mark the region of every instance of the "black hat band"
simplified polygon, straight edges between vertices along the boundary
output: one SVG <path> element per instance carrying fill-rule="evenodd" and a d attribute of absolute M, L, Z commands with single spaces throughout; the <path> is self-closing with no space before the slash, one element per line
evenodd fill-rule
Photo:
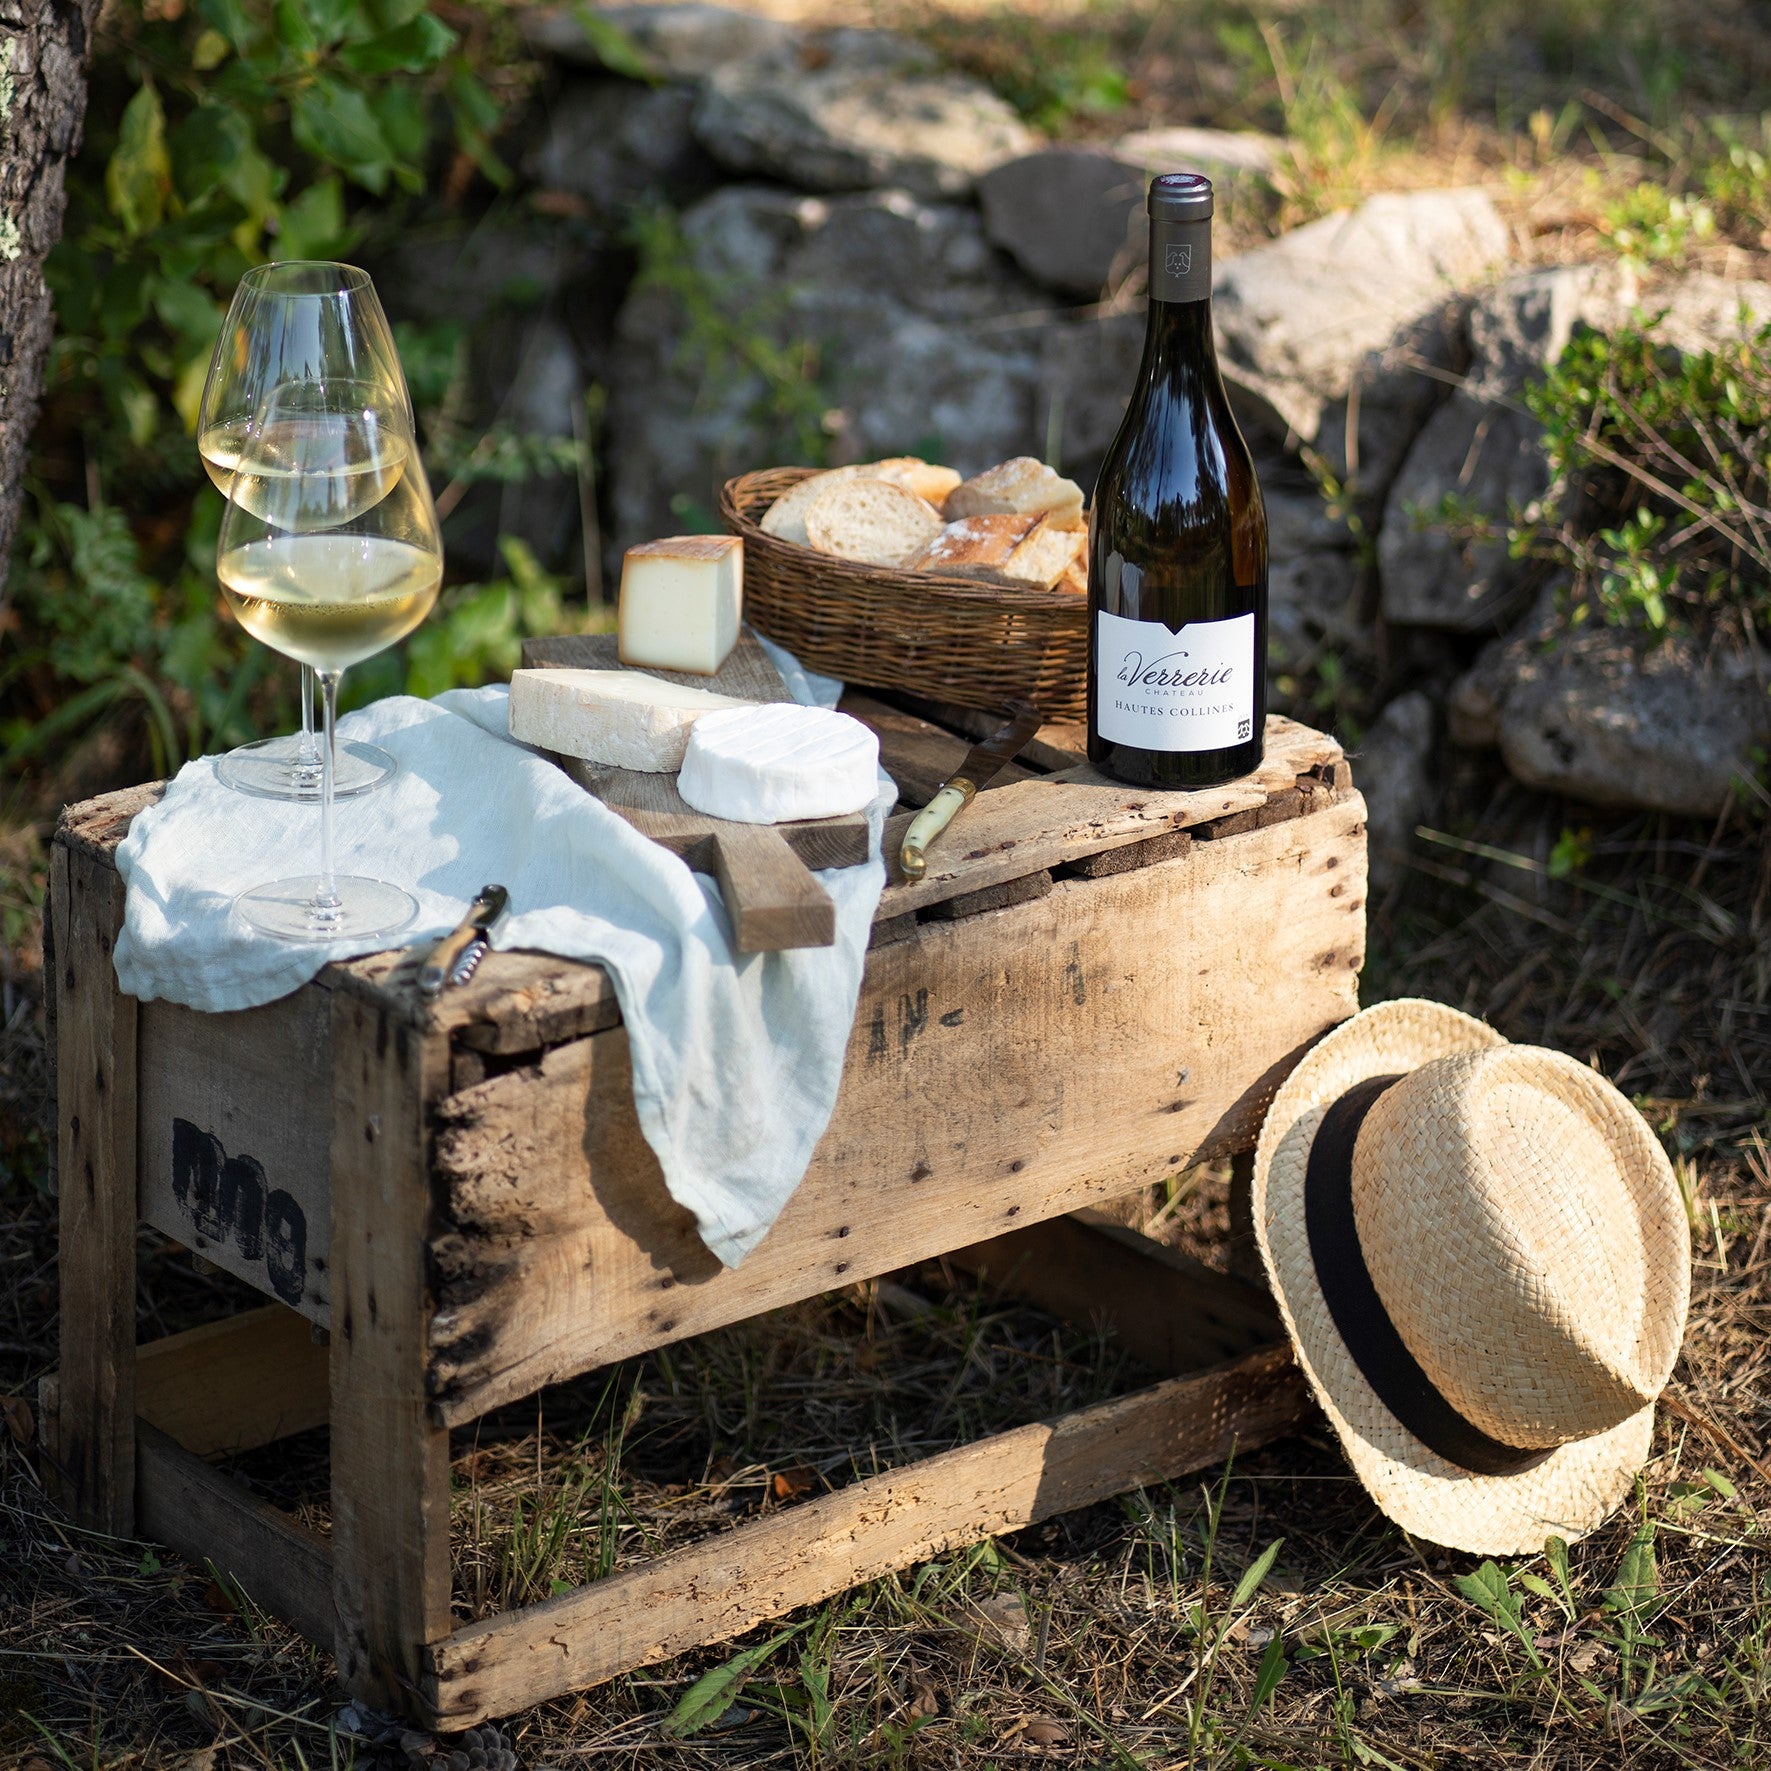
<path fill-rule="evenodd" d="M 1372 1105 L 1401 1077 L 1376 1076 L 1354 1086 L 1328 1107 L 1312 1142 L 1304 1176 L 1306 1229 L 1319 1288 L 1344 1346 L 1379 1399 L 1403 1427 L 1440 1457 L 1476 1475 L 1514 1475 L 1549 1455 L 1543 1448 L 1522 1449 L 1496 1440 L 1466 1418 L 1434 1384 L 1407 1347 L 1384 1305 L 1369 1272 L 1358 1233 L 1352 1194 L 1353 1155 L 1359 1130 Z"/>

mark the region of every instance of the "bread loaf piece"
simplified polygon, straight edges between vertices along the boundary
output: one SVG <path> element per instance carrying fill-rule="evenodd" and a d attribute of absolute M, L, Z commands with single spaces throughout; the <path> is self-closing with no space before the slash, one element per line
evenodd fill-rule
<path fill-rule="evenodd" d="M 834 485 L 862 477 L 884 478 L 930 500 L 935 507 L 960 478 L 954 470 L 933 467 L 915 457 L 896 457 L 870 463 L 853 464 L 810 475 L 776 500 L 759 522 L 763 532 L 800 545 L 809 545 L 804 517 L 814 500 Z M 919 475 L 937 477 L 919 483 Z"/>
<path fill-rule="evenodd" d="M 904 564 L 908 568 L 990 580 L 1003 580 L 1008 561 L 1039 525 L 1039 518 L 1013 514 L 995 513 L 949 522 Z"/>
<path fill-rule="evenodd" d="M 1032 457 L 1015 457 L 961 484 L 948 495 L 941 509 L 950 521 L 988 514 L 1013 513 L 1036 515 L 1047 513 L 1050 527 L 1079 528 L 1083 526 L 1083 495 L 1080 487 Z"/>
<path fill-rule="evenodd" d="M 941 530 L 941 519 L 933 507 L 900 486 L 882 479 L 862 477 L 839 482 L 823 490 L 809 505 L 804 516 L 808 544 L 822 551 L 868 564 L 899 567 Z"/>
<path fill-rule="evenodd" d="M 1038 519 L 1004 564 L 1003 573 L 1006 578 L 1049 588 L 1054 586 L 1082 555 L 1087 539 L 1086 530 L 1055 527 L 1047 515 Z"/>
<path fill-rule="evenodd" d="M 1074 562 L 1060 578 L 1054 588 L 1086 598 L 1088 594 L 1087 562 L 1085 553 Z"/>
<path fill-rule="evenodd" d="M 962 476 L 953 468 L 928 463 L 916 458 L 902 458 L 874 463 L 870 471 L 871 475 L 901 486 L 939 510 L 944 500 L 961 482 Z"/>
<path fill-rule="evenodd" d="M 813 501 L 832 486 L 861 476 L 866 470 L 858 465 L 834 469 L 808 476 L 775 501 L 759 522 L 763 531 L 784 541 L 807 545 L 806 514 Z"/>

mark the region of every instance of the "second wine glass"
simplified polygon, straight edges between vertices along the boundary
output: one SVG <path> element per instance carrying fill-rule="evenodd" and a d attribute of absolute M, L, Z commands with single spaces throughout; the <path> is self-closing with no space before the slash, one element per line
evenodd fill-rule
<path fill-rule="evenodd" d="M 236 617 L 255 638 L 314 670 L 322 703 L 319 871 L 253 888 L 236 898 L 235 908 L 252 927 L 280 938 L 319 941 L 360 940 L 394 934 L 413 919 L 417 901 L 403 887 L 377 878 L 337 876 L 334 857 L 333 764 L 338 686 L 344 670 L 404 638 L 424 620 L 435 601 L 443 572 L 440 533 L 430 489 L 403 412 L 364 398 L 359 384 L 302 382 L 280 387 L 250 426 L 230 485 L 218 543 L 217 573 Z M 372 499 L 365 497 L 360 475 L 342 468 L 337 439 L 351 435 L 370 458 L 405 464 L 391 486 Z"/>
<path fill-rule="evenodd" d="M 248 444 L 264 435 L 261 422 L 271 399 L 285 391 L 283 427 L 304 432 L 301 454 L 316 466 L 323 452 L 335 483 L 332 494 L 307 511 L 287 510 L 292 521 L 312 527 L 335 523 L 356 503 L 371 503 L 385 495 L 403 471 L 407 447 L 396 439 L 412 434 L 410 402 L 392 336 L 368 275 L 357 267 L 324 261 L 292 260 L 256 266 L 241 279 L 214 350 L 199 412 L 198 445 L 206 471 L 223 496 L 264 497 L 277 463 L 248 459 Z M 302 665 L 300 733 L 244 744 L 220 759 L 217 775 L 228 785 L 258 796 L 317 801 L 321 787 L 321 755 L 313 718 L 313 672 Z M 391 777 L 397 765 L 384 750 L 359 743 L 334 758 L 334 792 L 341 797 L 367 791 Z M 365 433 L 352 414 L 372 407 L 404 419 Z"/>

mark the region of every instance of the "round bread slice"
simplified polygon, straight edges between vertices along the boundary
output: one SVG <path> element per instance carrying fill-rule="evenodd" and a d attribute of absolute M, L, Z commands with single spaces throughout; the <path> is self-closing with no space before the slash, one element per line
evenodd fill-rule
<path fill-rule="evenodd" d="M 900 486 L 926 501 L 938 510 L 947 496 L 961 484 L 962 477 L 956 469 L 929 463 L 917 458 L 898 458 L 874 463 L 868 476 L 883 479 Z"/>
<path fill-rule="evenodd" d="M 798 483 L 774 502 L 759 522 L 764 532 L 786 541 L 808 546 L 805 518 L 812 501 L 832 485 L 861 476 L 866 470 L 859 466 L 848 466 L 811 475 Z"/>
<path fill-rule="evenodd" d="M 863 477 L 831 485 L 812 501 L 805 515 L 807 538 L 811 546 L 835 555 L 869 564 L 898 567 L 942 529 L 942 519 L 929 504 L 901 487 L 884 480 Z"/>

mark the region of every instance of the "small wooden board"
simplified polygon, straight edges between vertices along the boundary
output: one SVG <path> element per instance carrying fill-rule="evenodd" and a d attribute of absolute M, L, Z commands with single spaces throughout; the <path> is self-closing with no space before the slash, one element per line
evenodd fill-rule
<path fill-rule="evenodd" d="M 692 868 L 719 880 L 739 952 L 833 945 L 835 938 L 835 906 L 809 870 L 861 864 L 870 850 L 867 820 L 863 814 L 777 825 L 755 825 L 714 818 L 690 808 L 678 793 L 674 776 L 604 766 L 563 755 L 553 759 L 574 780 Z M 748 629 L 719 672 L 710 677 L 658 669 L 645 672 L 665 680 L 760 702 L 790 701 L 784 682 Z M 615 634 L 531 638 L 523 644 L 524 668 L 622 669 Z"/>

